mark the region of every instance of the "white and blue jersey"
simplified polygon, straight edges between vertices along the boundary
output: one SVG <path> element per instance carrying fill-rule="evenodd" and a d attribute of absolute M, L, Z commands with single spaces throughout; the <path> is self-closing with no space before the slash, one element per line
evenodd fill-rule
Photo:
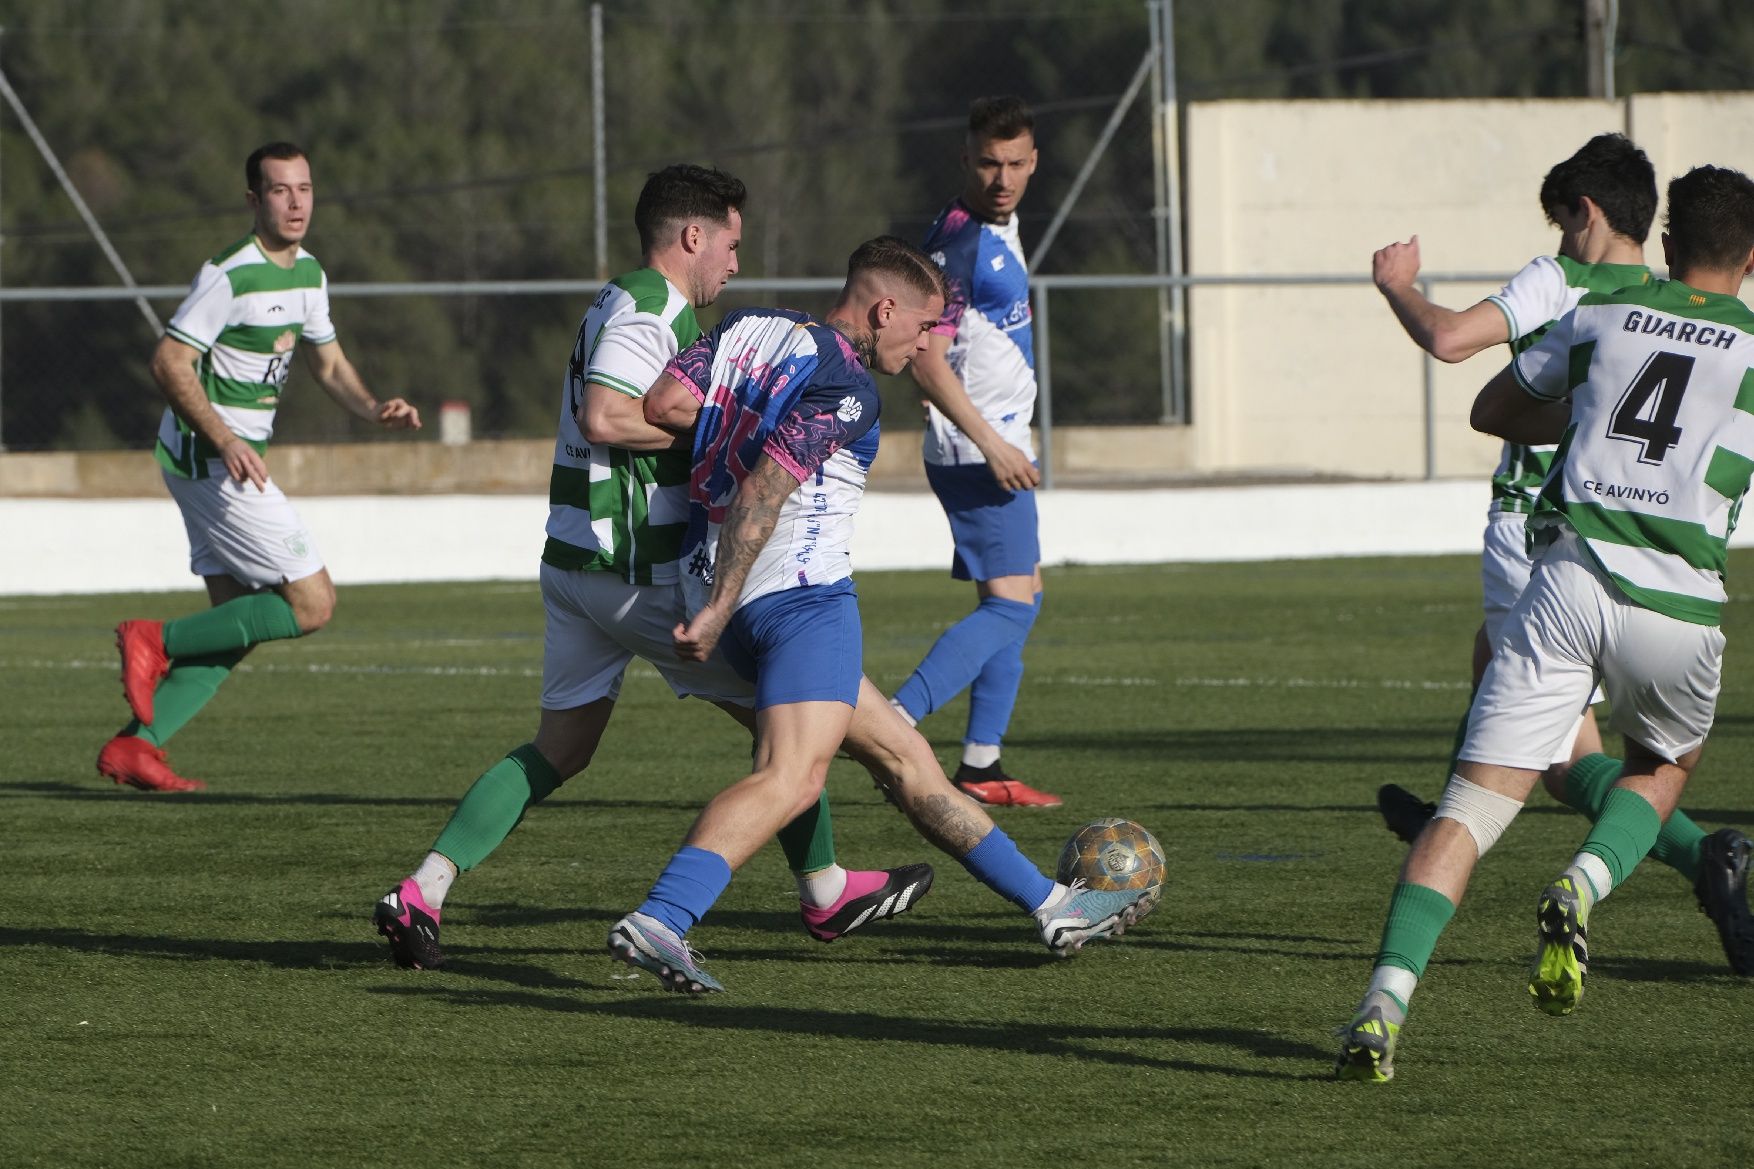
<path fill-rule="evenodd" d="M 1004 440 L 1034 459 L 1030 430 L 1037 390 L 1033 361 L 1032 317 L 1027 272 L 1015 214 L 1004 225 L 981 220 L 959 197 L 944 209 L 928 234 L 924 249 L 946 276 L 946 311 L 933 332 L 953 338 L 946 357 L 973 405 Z M 925 462 L 939 465 L 982 464 L 986 461 L 976 445 L 934 407 L 928 407 L 928 427 L 923 446 Z"/>
<path fill-rule="evenodd" d="M 692 610 L 703 604 L 712 584 L 720 527 L 734 495 L 764 454 L 771 457 L 800 483 L 783 505 L 774 531 L 752 566 L 739 597 L 739 608 L 770 593 L 845 580 L 851 575 L 850 546 L 852 524 L 879 441 L 877 387 L 842 334 L 798 311 L 750 308 L 735 312 L 673 360 L 666 372 L 690 388 L 702 405 L 694 430 L 689 527 L 683 542 L 684 583 Z"/>

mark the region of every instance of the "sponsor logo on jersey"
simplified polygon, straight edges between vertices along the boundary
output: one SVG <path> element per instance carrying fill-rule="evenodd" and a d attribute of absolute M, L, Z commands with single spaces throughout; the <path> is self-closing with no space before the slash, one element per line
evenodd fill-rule
<path fill-rule="evenodd" d="M 862 415 L 862 405 L 854 395 L 849 395 L 840 400 L 837 416 L 842 422 L 851 423 L 857 421 Z"/>
<path fill-rule="evenodd" d="M 993 256 L 990 262 L 991 269 L 996 272 L 1003 270 L 1005 263 L 1005 258 L 1003 254 L 999 254 Z"/>

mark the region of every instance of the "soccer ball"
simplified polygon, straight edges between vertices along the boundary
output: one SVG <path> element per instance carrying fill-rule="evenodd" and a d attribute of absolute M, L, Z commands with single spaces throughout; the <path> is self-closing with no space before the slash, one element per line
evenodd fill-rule
<path fill-rule="evenodd" d="M 1062 850 L 1056 870 L 1056 879 L 1066 885 L 1079 878 L 1090 888 L 1109 891 L 1144 888 L 1146 892 L 1138 903 L 1137 917 L 1142 918 L 1154 908 L 1160 897 L 1165 867 L 1165 855 L 1156 838 L 1139 823 L 1126 819 L 1106 818 L 1087 823 L 1075 831 Z"/>

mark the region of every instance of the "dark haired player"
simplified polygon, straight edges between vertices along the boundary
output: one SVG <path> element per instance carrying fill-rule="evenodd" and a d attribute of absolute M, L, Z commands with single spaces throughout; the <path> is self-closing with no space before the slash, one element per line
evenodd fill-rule
<path fill-rule="evenodd" d="M 1657 841 L 1699 759 L 1714 717 L 1721 676 L 1728 536 L 1754 473 L 1754 316 L 1736 296 L 1754 264 L 1754 183 L 1738 172 L 1703 166 L 1670 183 L 1664 248 L 1673 279 L 1589 295 L 1482 389 L 1471 412 L 1474 428 L 1516 442 L 1560 444 L 1528 522 L 1537 557 L 1531 580 L 1510 614 L 1473 701 L 1458 761 L 1433 821 L 1416 839 L 1396 884 L 1370 984 L 1343 1037 L 1336 1071 L 1342 1079 L 1387 1080 L 1411 995 L 1475 868 L 1518 812 L 1600 682 L 1607 691 L 1615 727 L 1625 736 L 1625 762 L 1575 856 L 1537 900 L 1537 952 L 1527 985 L 1537 1007 L 1552 1015 L 1571 1014 L 1581 999 L 1588 966 L 1587 925 L 1594 906 L 1622 884 Z"/>

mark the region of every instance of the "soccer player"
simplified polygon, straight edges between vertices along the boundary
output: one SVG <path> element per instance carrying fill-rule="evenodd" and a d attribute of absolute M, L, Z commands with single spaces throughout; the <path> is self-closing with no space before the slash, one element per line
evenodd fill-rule
<path fill-rule="evenodd" d="M 1576 309 L 1482 389 L 1471 413 L 1476 428 L 1516 442 L 1561 444 L 1528 524 L 1540 551 L 1529 585 L 1515 605 L 1476 694 L 1459 760 L 1431 824 L 1416 840 L 1396 886 L 1370 986 L 1344 1034 L 1337 1067 L 1341 1079 L 1387 1080 L 1410 996 L 1479 859 L 1505 831 L 1600 681 L 1608 693 L 1614 726 L 1625 736 L 1625 764 L 1577 854 L 1537 901 L 1537 954 L 1528 986 L 1538 1008 L 1568 1015 L 1581 998 L 1587 965 L 1586 929 L 1592 911 L 1651 849 L 1695 766 L 1714 717 L 1721 672 L 1726 542 L 1754 471 L 1754 314 L 1735 297 L 1754 264 L 1754 182 L 1736 171 L 1701 166 L 1670 183 L 1663 246 L 1673 279 L 1583 297 Z"/>
<path fill-rule="evenodd" d="M 1557 256 L 1536 258 L 1519 271 L 1500 293 L 1458 313 L 1430 303 L 1415 287 L 1419 264 L 1418 239 L 1384 248 L 1373 257 L 1374 280 L 1413 340 L 1436 357 L 1454 363 L 1507 340 L 1514 355 L 1528 350 L 1588 292 L 1607 292 L 1650 282 L 1642 251 L 1658 201 L 1654 171 L 1643 151 L 1621 134 L 1599 134 L 1546 174 L 1539 193 L 1540 205 L 1561 234 Z M 1481 568 L 1485 618 L 1475 640 L 1474 679 L 1477 684 L 1510 611 L 1531 577 L 1524 524 L 1553 458 L 1553 446 L 1506 442 L 1493 485 Z M 1688 880 L 1702 909 L 1715 924 L 1730 964 L 1740 974 L 1754 974 L 1754 931 L 1743 931 L 1736 924 L 1747 917 L 1746 880 L 1750 850 L 1747 836 L 1730 827 L 1710 835 L 1679 810 L 1664 825 L 1653 854 Z M 1542 779 L 1551 796 L 1590 817 L 1597 815 L 1622 763 L 1604 754 L 1593 713 L 1585 709 L 1576 734 L 1564 743 Z M 1430 820 L 1437 807 L 1391 783 L 1378 791 L 1379 806 L 1391 830 L 1410 843 Z"/>
<path fill-rule="evenodd" d="M 897 710 L 913 724 L 969 689 L 969 708 L 962 759 L 953 779 L 964 792 L 987 805 L 1060 806 L 1062 799 L 1014 779 L 1002 767 L 1001 750 L 1023 675 L 1022 649 L 1041 607 L 1042 587 L 1035 488 L 1040 480 L 1029 431 L 1036 395 L 1028 276 L 1015 212 L 1038 162 L 1031 113 L 1021 98 L 992 96 L 972 103 L 962 159 L 965 176 L 963 193 L 943 209 L 924 246 L 947 278 L 947 309 L 911 370 L 928 403 L 924 456 L 928 481 L 945 509 L 954 540 L 953 579 L 975 581 L 977 607 L 942 635 L 893 697 Z"/>
<path fill-rule="evenodd" d="M 1091 939 L 1118 934 L 1135 920 L 1142 890 L 1113 893 L 1059 885 L 1040 873 L 981 809 L 947 781 L 924 741 L 861 675 L 861 627 L 848 554 L 852 521 L 877 444 L 879 399 L 869 370 L 896 375 L 922 350 L 944 307 L 941 274 L 925 255 L 899 239 L 880 236 L 853 252 L 845 285 L 825 324 L 799 312 L 771 309 L 737 311 L 675 360 L 644 400 L 646 420 L 676 432 L 694 428 L 689 535 L 683 554 L 691 616 L 674 628 L 675 649 L 684 660 L 707 661 L 716 647 L 756 688 L 757 747 L 754 771 L 710 801 L 640 907 L 614 924 L 607 942 L 614 956 L 657 975 L 665 988 L 695 993 L 722 990 L 684 939 L 740 867 L 780 825 L 818 800 L 830 761 L 843 742 L 872 768 L 922 834 L 959 859 L 976 877 L 1035 916 L 1045 944 L 1065 955 Z"/>
<path fill-rule="evenodd" d="M 641 399 L 672 358 L 700 335 L 695 309 L 709 306 L 736 271 L 746 190 L 740 179 L 714 169 L 680 163 L 650 175 L 635 206 L 644 266 L 610 281 L 584 316 L 562 385 L 546 541 L 539 574 L 545 610 L 544 684 L 535 740 L 516 747 L 473 782 L 419 867 L 374 905 L 374 922 L 401 966 L 433 970 L 445 962 L 438 935 L 444 900 L 460 871 L 473 869 L 504 841 L 528 810 L 588 766 L 612 715 L 627 665 L 636 656 L 651 662 L 679 696 L 693 695 L 714 703 L 751 728 L 754 689 L 718 656 L 685 663 L 674 655 L 670 633 L 681 614 L 678 561 L 687 518 L 688 453 L 673 435 L 645 424 Z M 826 794 L 778 833 L 798 883 L 801 916 L 810 934 L 824 942 L 911 907 L 931 886 L 931 866 L 914 864 L 891 871 L 846 871 L 836 861 Z"/>
<path fill-rule="evenodd" d="M 346 411 L 389 429 L 419 429 L 419 411 L 401 398 L 378 401 L 342 350 L 330 318 L 326 277 L 317 260 L 300 246 L 310 226 L 315 199 L 309 162 L 299 146 L 279 141 L 256 149 L 245 162 L 246 200 L 254 215 L 253 231 L 204 264 L 152 357 L 152 374 L 168 401 L 154 452 L 188 531 L 192 571 L 205 579 L 211 609 L 172 621 L 127 620 L 117 628 L 125 695 L 134 719 L 102 748 L 96 768 L 115 782 L 153 791 L 188 791 L 206 786 L 172 771 L 163 748 L 204 706 L 251 647 L 261 642 L 306 636 L 323 628 L 333 615 L 336 592 L 314 542 L 287 498 L 270 478 L 264 456 L 296 346 L 304 339 L 310 369 L 321 387 Z"/>

